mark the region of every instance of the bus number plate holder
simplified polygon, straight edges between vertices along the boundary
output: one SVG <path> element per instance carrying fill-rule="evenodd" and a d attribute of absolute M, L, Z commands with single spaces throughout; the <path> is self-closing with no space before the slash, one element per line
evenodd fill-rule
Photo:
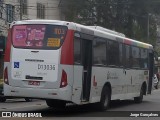
<path fill-rule="evenodd" d="M 40 86 L 40 81 L 28 81 L 28 85 L 39 86 Z"/>

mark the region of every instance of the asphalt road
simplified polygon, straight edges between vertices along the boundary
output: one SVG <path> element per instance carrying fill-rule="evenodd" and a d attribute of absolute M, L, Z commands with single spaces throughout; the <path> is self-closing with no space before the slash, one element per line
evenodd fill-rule
<path fill-rule="evenodd" d="M 109 110 L 104 112 L 97 111 L 95 107 L 93 105 L 73 106 L 69 106 L 65 108 L 67 109 L 61 110 L 57 110 L 50 108 L 46 105 L 45 101 L 41 100 L 34 100 L 31 102 L 27 102 L 26 103 L 24 99 L 10 99 L 8 100 L 4 103 L 0 103 L 0 111 L 2 112 L 6 111 L 11 112 L 15 112 L 23 114 L 28 113 L 39 113 L 43 116 L 42 117 L 37 119 L 45 119 L 50 120 L 54 118 L 54 120 L 64 119 L 67 120 L 73 119 L 80 120 L 84 119 L 89 120 L 115 120 L 126 120 L 130 119 L 132 120 L 136 119 L 141 120 L 145 119 L 146 120 L 160 120 L 160 90 L 154 90 L 152 94 L 152 95 L 145 96 L 144 99 L 143 103 L 139 104 L 135 104 L 133 100 L 119 101 L 112 101 Z M 151 114 L 158 115 L 159 117 L 144 117 L 141 115 L 147 115 Z M 132 114 L 133 116 L 137 115 L 141 116 L 136 118 L 134 117 L 128 117 Z M 24 120 L 29 119 L 33 119 L 35 120 L 35 118 L 18 118 Z M 0 118 L 0 120 L 7 119 L 5 118 Z M 17 118 L 12 118 L 11 120 L 15 119 L 17 120 Z"/>

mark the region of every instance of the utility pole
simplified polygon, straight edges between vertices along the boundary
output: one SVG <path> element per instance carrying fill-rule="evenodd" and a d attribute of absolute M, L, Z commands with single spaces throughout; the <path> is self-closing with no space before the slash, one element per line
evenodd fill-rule
<path fill-rule="evenodd" d="M 20 9 L 19 7 L 20 11 L 20 20 L 22 20 L 22 0 L 18 0 L 20 1 Z"/>
<path fill-rule="evenodd" d="M 151 13 L 148 13 L 147 18 L 147 40 L 149 43 L 150 34 L 149 36 L 150 32 L 149 28 L 150 22 L 150 16 L 149 18 L 150 14 Z"/>

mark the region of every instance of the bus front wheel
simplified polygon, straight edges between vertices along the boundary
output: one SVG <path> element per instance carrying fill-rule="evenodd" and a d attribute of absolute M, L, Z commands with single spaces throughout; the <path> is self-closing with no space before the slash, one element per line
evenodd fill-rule
<path fill-rule="evenodd" d="M 100 102 L 98 103 L 97 104 L 97 108 L 98 106 L 99 110 L 104 111 L 108 109 L 111 99 L 111 91 L 109 87 L 107 86 L 105 86 L 102 90 Z"/>

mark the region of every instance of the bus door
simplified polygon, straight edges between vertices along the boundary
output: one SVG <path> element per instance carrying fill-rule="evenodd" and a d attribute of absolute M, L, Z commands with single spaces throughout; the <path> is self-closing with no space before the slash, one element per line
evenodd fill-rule
<path fill-rule="evenodd" d="M 89 40 L 82 39 L 82 47 L 81 45 L 82 49 L 81 47 L 82 53 L 82 61 L 83 71 L 82 75 L 83 73 L 82 78 L 82 95 L 81 97 L 82 101 L 89 101 L 90 94 L 91 84 L 91 79 L 92 63 L 92 42 L 93 41 Z"/>
<path fill-rule="evenodd" d="M 132 86 L 131 88 L 132 82 L 132 73 L 133 75 L 131 68 L 130 70 L 131 64 L 131 58 L 132 60 L 131 53 L 131 47 L 128 45 L 123 46 L 126 48 L 124 48 L 125 52 L 125 67 L 123 71 L 124 79 L 123 86 L 124 84 L 123 90 L 123 94 L 130 93 L 132 92 Z"/>
<path fill-rule="evenodd" d="M 152 81 L 154 70 L 154 56 L 153 51 L 149 51 L 149 78 L 148 85 L 148 89 L 147 93 L 150 94 L 151 94 L 152 86 Z"/>

